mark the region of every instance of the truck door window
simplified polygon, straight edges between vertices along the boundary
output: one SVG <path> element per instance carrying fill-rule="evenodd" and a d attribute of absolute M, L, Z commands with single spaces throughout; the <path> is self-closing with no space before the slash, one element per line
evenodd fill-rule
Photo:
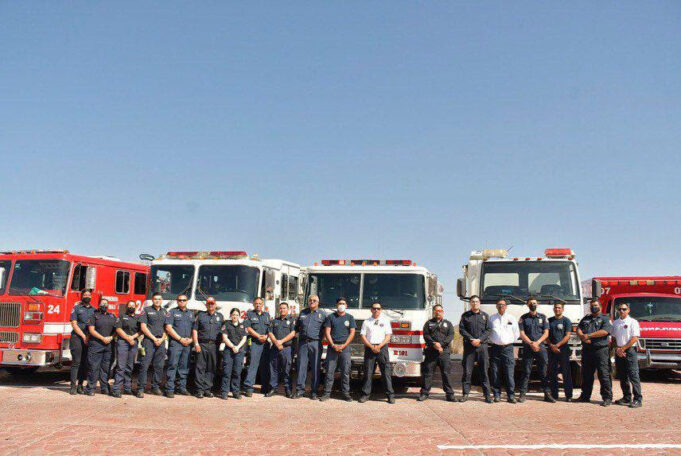
<path fill-rule="evenodd" d="M 126 271 L 122 271 L 118 270 L 120 271 L 116 271 L 116 293 L 121 294 L 128 294 L 130 290 L 130 272 Z"/>
<path fill-rule="evenodd" d="M 74 267 L 74 272 L 71 285 L 71 290 L 76 291 L 80 291 L 85 289 L 87 271 L 88 267 L 85 265 L 79 264 Z"/>
<path fill-rule="evenodd" d="M 286 274 L 282 273 L 281 280 L 281 299 L 283 300 L 287 300 L 288 298 L 288 284 L 289 276 Z"/>
<path fill-rule="evenodd" d="M 11 266 L 11 261 L 0 261 L 0 294 L 4 294 L 6 286 L 7 280 Z"/>
<path fill-rule="evenodd" d="M 291 300 L 298 301 L 298 277 L 293 276 L 289 276 L 288 279 L 288 299 Z"/>
<path fill-rule="evenodd" d="M 135 273 L 134 290 L 134 294 L 141 295 L 146 295 L 147 278 L 147 274 L 143 273 Z"/>

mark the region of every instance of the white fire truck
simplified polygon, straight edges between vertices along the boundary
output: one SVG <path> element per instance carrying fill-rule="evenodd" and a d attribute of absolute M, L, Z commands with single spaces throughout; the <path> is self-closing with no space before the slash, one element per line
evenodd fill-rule
<path fill-rule="evenodd" d="M 172 251 L 153 260 L 151 266 L 151 283 L 149 299 L 152 293 L 159 292 L 163 295 L 165 308 L 172 308 L 176 306 L 175 298 L 180 294 L 186 294 L 188 298 L 188 308 L 195 311 L 204 310 L 206 297 L 213 297 L 216 301 L 218 308 L 227 319 L 231 309 L 235 307 L 240 309 L 243 317 L 246 311 L 252 309 L 252 300 L 257 297 L 264 298 L 264 309 L 274 316 L 281 301 L 288 302 L 293 313 L 297 314 L 299 310 L 299 282 L 300 268 L 298 264 L 276 259 L 261 259 L 256 255 L 249 257 L 245 251 Z M 143 259 L 149 257 L 141 255 Z"/>
<path fill-rule="evenodd" d="M 360 331 L 363 321 L 370 317 L 370 307 L 373 302 L 381 302 L 383 309 L 382 314 L 392 320 L 393 335 L 389 344 L 390 361 L 393 365 L 393 376 L 417 381 L 421 377 L 420 364 L 423 360 L 424 339 L 422 330 L 425 323 L 432 315 L 432 308 L 436 303 L 441 304 L 442 291 L 438 283 L 437 276 L 424 267 L 418 266 L 410 260 L 382 260 L 361 259 L 357 260 L 322 260 L 321 265 L 316 263 L 312 266 L 304 268 L 304 304 L 310 295 L 317 294 L 320 299 L 320 307 L 328 313 L 335 311 L 335 302 L 341 296 L 347 300 L 348 308 L 347 312 L 355 318 L 357 325 L 356 335 L 350 347 L 352 356 L 352 378 L 358 378 L 362 372 L 364 348 L 360 338 Z"/>
<path fill-rule="evenodd" d="M 466 302 L 474 295 L 479 295 L 481 302 L 481 309 L 490 315 L 496 313 L 496 301 L 503 297 L 508 303 L 507 312 L 517 318 L 528 311 L 526 300 L 530 297 L 537 298 L 539 306 L 538 311 L 548 317 L 553 316 L 553 303 L 558 302 L 564 303 L 564 315 L 573 322 L 573 333 L 569 342 L 573 369 L 573 380 L 579 383 L 581 364 L 581 343 L 576 334 L 576 325 L 584 316 L 584 306 L 577 262 L 573 250 L 564 248 L 551 248 L 545 250 L 545 257 L 508 257 L 508 251 L 504 249 L 489 249 L 471 252 L 468 263 L 463 266 L 463 277 L 457 280 L 457 293 L 460 299 Z M 521 354 L 522 344 L 519 338 L 515 344 L 515 354 L 516 360 Z M 520 363 L 516 363 L 516 368 L 521 368 Z"/>

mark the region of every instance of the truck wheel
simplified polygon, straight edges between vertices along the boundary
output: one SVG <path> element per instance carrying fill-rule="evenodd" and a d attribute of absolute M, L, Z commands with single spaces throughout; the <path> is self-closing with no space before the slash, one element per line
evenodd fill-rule
<path fill-rule="evenodd" d="M 582 365 L 576 362 L 572 362 L 574 363 L 571 363 L 571 374 L 574 388 L 581 388 L 582 384 Z"/>
<path fill-rule="evenodd" d="M 5 369 L 10 375 L 17 376 L 25 376 L 30 375 L 34 373 L 38 370 L 38 367 L 32 366 L 34 367 L 6 367 Z"/>

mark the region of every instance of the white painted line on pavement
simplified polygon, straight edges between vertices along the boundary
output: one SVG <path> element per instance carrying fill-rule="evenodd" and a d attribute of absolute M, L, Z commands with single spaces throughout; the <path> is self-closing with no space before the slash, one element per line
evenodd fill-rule
<path fill-rule="evenodd" d="M 671 444 L 652 443 L 648 444 L 545 444 L 523 445 L 438 445 L 438 449 L 443 450 L 473 450 L 496 449 L 510 449 L 533 450 L 558 449 L 681 449 L 681 444 Z"/>

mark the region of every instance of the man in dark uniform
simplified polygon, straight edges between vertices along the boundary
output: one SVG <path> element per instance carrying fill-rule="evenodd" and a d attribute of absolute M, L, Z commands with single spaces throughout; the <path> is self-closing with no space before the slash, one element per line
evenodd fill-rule
<path fill-rule="evenodd" d="M 270 381 L 269 390 L 264 397 L 270 397 L 275 394 L 279 384 L 280 376 L 284 378 L 285 391 L 286 397 L 291 398 L 293 393 L 293 388 L 291 376 L 292 356 L 292 341 L 296 334 L 294 329 L 295 323 L 293 319 L 288 316 L 289 307 L 287 302 L 283 302 L 279 304 L 279 316 L 272 320 L 268 334 L 272 345 L 270 348 Z"/>
<path fill-rule="evenodd" d="M 463 369 L 462 384 L 462 397 L 458 400 L 463 403 L 468 399 L 471 383 L 471 379 L 475 363 L 477 361 L 481 375 L 483 392 L 487 403 L 493 402 L 490 392 L 490 388 L 488 372 L 489 362 L 487 343 L 491 333 L 491 328 L 489 322 L 489 316 L 480 310 L 480 298 L 475 295 L 470 298 L 470 310 L 463 313 L 460 320 L 459 329 L 461 335 L 464 341 L 464 350 L 462 362 Z"/>
<path fill-rule="evenodd" d="M 319 309 L 319 298 L 315 295 L 311 295 L 308 301 L 308 307 L 301 312 L 296 323 L 296 331 L 299 335 L 299 340 L 297 366 L 297 385 L 295 398 L 304 397 L 308 367 L 311 372 L 311 389 L 310 398 L 316 401 L 321 374 L 321 357 L 322 351 L 321 344 L 322 335 L 322 329 L 326 319 L 325 313 Z"/>
<path fill-rule="evenodd" d="M 545 342 L 549 335 L 549 325 L 548 318 L 543 314 L 537 312 L 538 302 L 535 298 L 528 298 L 527 303 L 529 311 L 521 316 L 519 321 L 520 337 L 523 342 L 522 355 L 522 359 L 523 373 L 520 384 L 520 393 L 518 402 L 523 403 L 525 401 L 532 369 L 532 363 L 535 359 L 537 364 L 537 369 L 540 379 L 545 401 L 555 403 L 555 399 L 549 393 L 547 374 L 548 359 L 547 350 Z"/>
<path fill-rule="evenodd" d="M 197 356 L 195 370 L 195 381 L 197 388 L 196 398 L 213 397 L 212 388 L 217 369 L 217 355 L 224 318 L 222 314 L 216 311 L 216 303 L 214 298 L 208 297 L 206 301 L 206 305 L 207 311 L 201 311 L 196 317 L 192 330 L 193 340 Z"/>
<path fill-rule="evenodd" d="M 576 333 L 582 342 L 582 392 L 577 401 L 582 402 L 590 402 L 591 395 L 593 390 L 594 374 L 597 370 L 600 384 L 600 391 L 603 401 L 601 405 L 607 407 L 612 403 L 612 385 L 610 373 L 609 345 L 608 338 L 612 331 L 612 325 L 608 316 L 602 314 L 599 299 L 592 299 L 590 305 L 591 314 L 584 317 L 579 323 Z"/>
<path fill-rule="evenodd" d="M 267 344 L 269 330 L 271 322 L 269 313 L 263 311 L 263 307 L 264 303 L 262 298 L 256 297 L 253 302 L 254 309 L 247 312 L 243 323 L 249 338 L 250 347 L 248 356 L 249 362 L 247 373 L 243 386 L 245 397 L 251 397 L 258 372 L 260 371 L 261 377 L 261 392 L 265 394 L 269 380 L 269 348 Z"/>
<path fill-rule="evenodd" d="M 564 393 L 566 402 L 570 402 L 573 394 L 573 385 L 571 375 L 570 358 L 571 350 L 568 342 L 570 338 L 572 330 L 572 321 L 563 315 L 564 304 L 560 302 L 556 302 L 553 307 L 554 312 L 554 316 L 549 318 L 549 333 L 548 370 L 550 382 L 551 394 L 554 399 L 558 399 L 559 394 L 558 381 L 558 372 L 562 373 Z"/>
<path fill-rule="evenodd" d="M 452 385 L 450 373 L 450 345 L 454 336 L 454 328 L 450 321 L 444 319 L 444 312 L 443 308 L 440 304 L 436 304 L 433 308 L 433 317 L 424 324 L 423 333 L 426 345 L 424 352 L 425 359 L 422 364 L 423 386 L 420 392 L 419 401 L 425 401 L 429 396 L 430 390 L 432 386 L 433 375 L 436 367 L 439 367 L 442 379 L 443 389 L 444 389 L 447 401 L 453 402 L 455 394 Z"/>
<path fill-rule="evenodd" d="M 87 353 L 89 336 L 87 330 L 87 324 L 94 313 L 95 309 L 91 306 L 91 291 L 86 289 L 81 292 L 81 300 L 74 307 L 70 317 L 71 325 L 73 329 L 71 333 L 70 342 L 70 351 L 72 359 L 72 364 L 70 370 L 70 395 L 84 394 L 83 383 L 87 376 Z"/>
<path fill-rule="evenodd" d="M 170 340 L 168 351 L 168 364 L 166 372 L 165 396 L 172 399 L 176 388 L 179 394 L 188 396 L 187 385 L 187 379 L 189 368 L 189 360 L 191 352 L 192 336 L 192 330 L 194 322 L 194 313 L 187 308 L 188 297 L 183 294 L 176 298 L 177 307 L 169 311 L 168 316 L 165 322 L 165 328 Z M 177 385 L 175 380 L 178 376 Z"/>
<path fill-rule="evenodd" d="M 139 320 L 135 315 L 136 307 L 135 301 L 129 301 L 126 306 L 126 310 L 125 314 L 116 319 L 115 327 L 118 337 L 116 345 L 117 364 L 113 388 L 113 397 L 121 398 L 121 390 L 123 389 L 126 394 L 132 394 L 132 374 L 134 366 L 135 357 L 138 349 L 137 344 L 138 340 L 141 336 Z"/>
<path fill-rule="evenodd" d="M 90 341 L 90 346 L 88 352 L 88 376 L 87 395 L 94 397 L 98 378 L 100 382 L 100 389 L 102 394 L 109 394 L 109 371 L 111 366 L 113 341 L 115 330 L 116 317 L 112 314 L 108 312 L 108 301 L 101 298 L 98 311 L 93 314 L 88 323 L 88 329 L 91 336 Z"/>
<path fill-rule="evenodd" d="M 138 376 L 136 397 L 143 398 L 147 379 L 147 375 L 150 365 L 153 366 L 151 390 L 154 395 L 162 395 L 160 388 L 166 354 L 166 350 L 165 341 L 167 336 L 164 327 L 168 312 L 161 307 L 163 298 L 162 294 L 156 292 L 152 297 L 152 306 L 146 308 L 140 316 L 141 330 L 145 337 L 142 343 L 144 351 L 144 356 L 141 363 L 141 369 Z"/>
<path fill-rule="evenodd" d="M 333 386 L 336 368 L 340 368 L 341 386 L 344 399 L 348 402 L 352 401 L 350 394 L 350 382 L 351 354 L 349 344 L 353 341 L 356 330 L 356 323 L 354 317 L 346 313 L 347 307 L 346 299 L 341 297 L 337 299 L 335 312 L 327 316 L 324 325 L 325 336 L 328 342 L 326 358 L 326 376 L 324 388 L 324 392 L 320 400 L 324 401 L 330 398 Z"/>

